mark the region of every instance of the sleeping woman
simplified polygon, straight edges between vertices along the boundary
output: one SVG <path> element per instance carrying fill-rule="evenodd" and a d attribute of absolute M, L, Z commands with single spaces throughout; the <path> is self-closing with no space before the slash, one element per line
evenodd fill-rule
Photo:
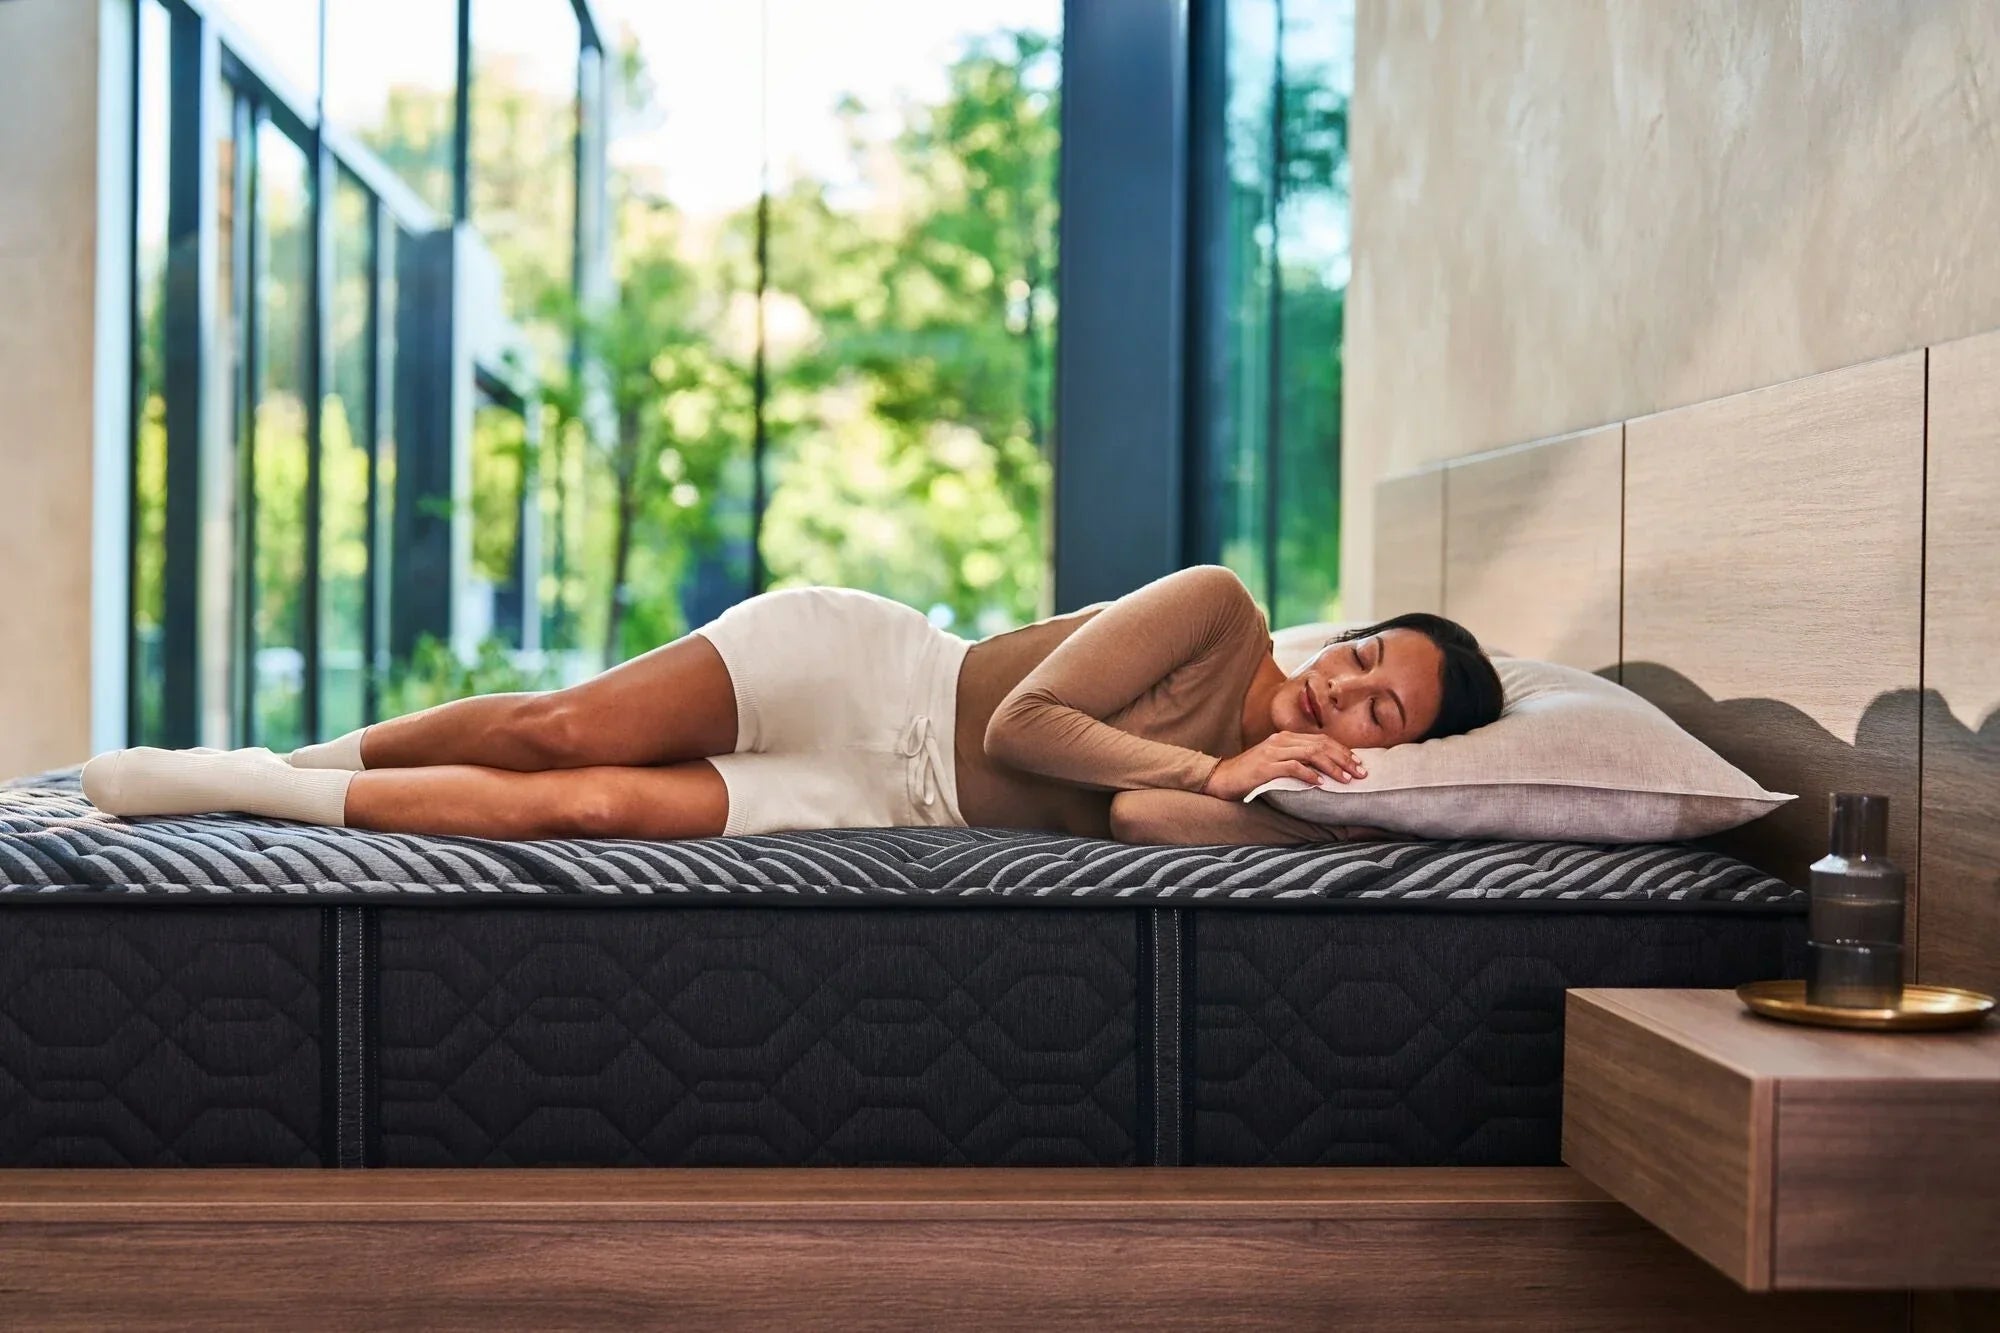
<path fill-rule="evenodd" d="M 229 811 L 369 830 L 514 839 L 597 837 L 672 839 L 832 827 L 977 826 L 1046 830 L 1144 843 L 1291 843 L 1341 840 L 1358 832 L 1306 822 L 1241 798 L 1273 777 L 1350 781 L 1366 772 L 1354 752 L 1461 733 L 1496 719 L 1503 699 L 1495 670 L 1471 634 L 1442 617 L 1406 614 L 1339 637 L 1289 675 L 1275 660 L 1267 621 L 1243 583 L 1223 566 L 1199 565 L 1164 576 L 1122 597 L 970 643 L 935 627 L 917 610 L 861 590 L 821 586 L 771 591 L 748 599 L 683 637 L 566 689 L 467 697 L 289 752 L 131 749 L 96 756 L 82 770 L 84 794 L 102 810 L 121 817 Z"/>

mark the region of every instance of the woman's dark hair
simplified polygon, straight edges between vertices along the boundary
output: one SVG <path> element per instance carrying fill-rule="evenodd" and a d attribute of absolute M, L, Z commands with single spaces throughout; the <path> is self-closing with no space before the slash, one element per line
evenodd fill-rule
<path fill-rule="evenodd" d="M 1330 644 L 1360 639 L 1391 630 L 1408 629 L 1422 633 L 1437 646 L 1443 657 L 1440 671 L 1441 701 L 1437 717 L 1419 741 L 1461 734 L 1497 720 L 1504 703 L 1502 685 L 1496 670 L 1473 634 L 1454 621 L 1430 613 L 1415 612 L 1394 616 L 1371 625 L 1346 631 L 1326 641 Z"/>

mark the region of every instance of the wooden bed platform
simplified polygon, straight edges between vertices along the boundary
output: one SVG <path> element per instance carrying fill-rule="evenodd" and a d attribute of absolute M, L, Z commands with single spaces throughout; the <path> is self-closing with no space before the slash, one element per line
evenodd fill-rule
<path fill-rule="evenodd" d="M 44 1329 L 274 1326 L 535 1329 L 584 1325 L 730 1327 L 1342 1327 L 1362 1329 L 1903 1329 L 1903 1295 L 1749 1295 L 1567 1169 L 906 1169 L 308 1170 L 13 1170 L 0 1173 L 0 1326 Z"/>

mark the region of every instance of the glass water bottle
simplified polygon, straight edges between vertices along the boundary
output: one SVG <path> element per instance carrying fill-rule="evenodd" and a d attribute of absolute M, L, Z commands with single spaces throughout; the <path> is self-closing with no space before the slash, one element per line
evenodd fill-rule
<path fill-rule="evenodd" d="M 1886 856 L 1888 797 L 1873 794 L 1833 793 L 1830 799 L 1830 851 L 1810 868 L 1810 887 L 1807 998 L 1810 1003 L 1853 1008 L 1891 1008 L 1899 1005 L 1902 991 L 1903 931 L 1906 905 L 1905 872 Z"/>

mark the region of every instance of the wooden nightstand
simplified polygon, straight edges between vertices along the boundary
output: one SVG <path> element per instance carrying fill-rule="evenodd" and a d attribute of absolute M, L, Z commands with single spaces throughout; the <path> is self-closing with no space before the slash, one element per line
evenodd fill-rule
<path fill-rule="evenodd" d="M 1569 1165 L 1749 1290 L 2000 1288 L 2000 1022 L 1952 1033 L 1875 1034 L 1790 1025 L 1752 1015 L 1729 990 L 1581 989 L 1567 991 L 1562 1156 Z"/>

